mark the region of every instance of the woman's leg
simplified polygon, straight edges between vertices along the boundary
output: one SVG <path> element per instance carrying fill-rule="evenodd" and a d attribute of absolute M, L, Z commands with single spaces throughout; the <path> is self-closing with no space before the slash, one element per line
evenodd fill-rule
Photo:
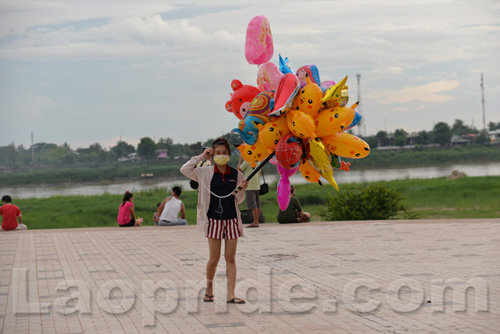
<path fill-rule="evenodd" d="M 221 244 L 221 239 L 208 238 L 209 248 L 209 258 L 206 269 L 207 286 L 206 290 L 206 294 L 212 297 L 213 293 L 213 279 L 214 279 L 217 267 L 220 258 Z M 205 298 L 206 300 L 210 300 L 206 297 Z"/>
<path fill-rule="evenodd" d="M 225 248 L 224 255 L 226 263 L 226 273 L 228 285 L 228 300 L 235 298 L 235 293 L 234 295 L 236 280 L 237 270 L 236 266 L 235 257 L 237 246 L 238 238 L 233 239 L 225 240 Z"/>

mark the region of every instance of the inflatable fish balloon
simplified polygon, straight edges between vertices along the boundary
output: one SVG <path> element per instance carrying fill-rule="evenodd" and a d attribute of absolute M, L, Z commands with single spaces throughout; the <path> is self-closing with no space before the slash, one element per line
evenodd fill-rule
<path fill-rule="evenodd" d="M 327 150 L 333 154 L 343 157 L 350 158 L 358 159 L 366 157 L 370 152 L 370 147 L 365 141 L 358 137 L 354 135 L 345 132 L 341 132 L 336 134 L 324 137 L 322 139 Z"/>
<path fill-rule="evenodd" d="M 355 116 L 352 122 L 346 129 L 347 130 L 348 130 L 359 124 L 362 118 L 361 114 L 359 112 L 355 111 Z M 354 110 L 357 107 L 358 103 L 357 101 L 356 103 L 351 106 L 350 108 Z"/>
<path fill-rule="evenodd" d="M 337 108 L 329 109 L 325 109 L 320 112 L 317 119 L 315 123 L 316 127 L 315 131 L 317 136 L 322 138 L 326 136 L 334 134 L 346 130 L 349 125 L 353 122 L 355 116 L 355 112 L 353 109 L 346 107 L 339 107 Z"/>

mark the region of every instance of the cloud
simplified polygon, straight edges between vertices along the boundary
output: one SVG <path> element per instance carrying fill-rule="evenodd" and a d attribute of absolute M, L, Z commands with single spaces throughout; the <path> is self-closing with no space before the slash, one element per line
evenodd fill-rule
<path fill-rule="evenodd" d="M 387 90 L 389 89 L 371 91 L 367 97 L 371 98 L 384 105 L 398 103 L 402 104 L 416 101 L 427 102 L 425 103 L 435 102 L 442 103 L 455 99 L 455 96 L 451 95 L 439 94 L 445 92 L 450 92 L 459 86 L 459 81 L 452 81 L 440 80 L 442 81 L 433 82 L 422 85 L 410 87 L 406 87 L 399 90 Z"/>

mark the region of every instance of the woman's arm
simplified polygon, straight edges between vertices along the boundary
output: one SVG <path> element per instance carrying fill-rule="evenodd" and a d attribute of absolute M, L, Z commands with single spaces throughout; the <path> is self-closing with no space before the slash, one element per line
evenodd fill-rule
<path fill-rule="evenodd" d="M 136 219 L 135 215 L 134 206 L 131 206 L 130 209 L 131 216 L 134 220 Z"/>
<path fill-rule="evenodd" d="M 248 185 L 248 183 L 244 178 L 244 176 L 242 172 L 238 171 L 237 184 L 243 188 L 239 191 L 237 193 L 235 196 L 236 202 L 237 204 L 241 204 L 244 201 L 245 197 L 245 191 Z"/>
<path fill-rule="evenodd" d="M 193 157 L 188 161 L 181 167 L 180 172 L 187 177 L 193 180 L 198 182 L 199 181 L 197 173 L 195 168 L 198 163 L 205 160 L 210 159 L 210 158 L 213 154 L 213 149 L 211 148 L 207 148 L 201 155 Z"/>

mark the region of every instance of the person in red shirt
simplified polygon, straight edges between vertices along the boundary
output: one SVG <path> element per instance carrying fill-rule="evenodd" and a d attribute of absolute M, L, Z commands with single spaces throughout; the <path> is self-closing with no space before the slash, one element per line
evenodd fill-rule
<path fill-rule="evenodd" d="M 0 231 L 19 230 L 26 230 L 27 226 L 22 223 L 22 215 L 20 210 L 17 206 L 12 204 L 12 198 L 8 195 L 2 196 L 2 201 L 3 205 L 0 208 L 0 216 L 2 216 L 2 222 L 1 226 Z M 16 221 L 19 220 L 19 223 Z"/>

